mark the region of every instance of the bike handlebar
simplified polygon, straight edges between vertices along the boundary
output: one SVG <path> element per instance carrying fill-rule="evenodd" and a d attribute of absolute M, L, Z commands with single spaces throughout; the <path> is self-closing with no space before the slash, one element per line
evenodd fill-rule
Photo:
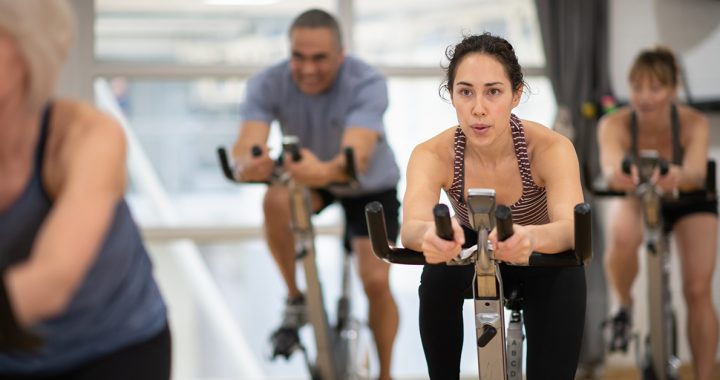
<path fill-rule="evenodd" d="M 552 266 L 576 266 L 583 265 L 592 257 L 591 236 L 591 207 L 586 203 L 582 203 L 575 206 L 574 211 L 575 250 L 569 250 L 561 253 L 549 254 L 534 252 L 530 255 L 529 266 L 547 267 Z M 377 257 L 389 263 L 412 265 L 424 265 L 428 264 L 422 252 L 400 247 L 391 247 L 388 241 L 383 206 L 378 202 L 371 202 L 365 206 L 366 221 L 373 251 Z M 495 212 L 498 229 L 498 236 L 508 237 L 512 235 L 512 222 L 510 209 L 499 205 Z M 449 211 L 446 215 L 438 215 L 438 211 L 442 213 L 443 207 L 436 206 L 433 210 L 436 222 L 436 230 L 446 234 L 450 221 Z M 452 240 L 452 229 L 450 229 L 450 239 L 445 240 Z M 445 220 L 438 225 L 437 219 Z M 446 265 L 445 263 L 435 265 Z M 443 209 L 447 211 L 447 206 Z"/>
<path fill-rule="evenodd" d="M 628 156 L 625 156 L 621 163 L 621 168 L 622 172 L 628 175 L 631 174 L 631 167 L 634 163 L 632 158 Z M 661 159 L 657 159 L 657 163 L 661 176 L 665 176 L 669 171 L 669 164 L 667 160 Z"/>
<path fill-rule="evenodd" d="M 433 209 L 434 220 L 435 222 L 437 234 L 439 237 L 445 240 L 452 241 L 454 235 L 451 223 L 449 208 L 444 204 L 437 204 Z M 383 218 L 383 224 L 384 222 L 384 216 Z"/>
<path fill-rule="evenodd" d="M 590 165 L 586 162 L 583 166 L 583 177 L 588 190 L 592 194 L 598 196 L 624 196 L 629 193 L 626 191 L 613 190 L 608 188 L 599 188 L 594 185 L 594 181 L 590 171 Z M 710 158 L 707 162 L 707 166 L 705 186 L 705 190 L 709 198 L 715 198 L 717 193 L 716 176 L 716 161 Z M 669 165 L 667 161 L 663 160 L 659 160 L 660 174 L 665 176 L 669 170 Z M 630 172 L 631 160 L 627 157 L 621 163 L 622 171 L 628 175 Z"/>
<path fill-rule="evenodd" d="M 241 181 L 236 179 L 226 150 L 224 147 L 218 147 L 217 152 L 222 171 L 225 177 L 232 182 L 241 183 L 252 183 L 269 184 L 271 180 L 261 181 Z M 355 165 L 354 152 L 353 147 L 346 147 L 343 152 L 345 157 L 346 167 L 345 165 L 346 174 L 349 179 L 346 183 L 334 183 L 330 185 L 343 185 L 352 184 L 357 182 L 357 173 Z M 296 148 L 289 148 L 289 152 L 292 156 L 292 160 L 295 162 L 299 161 L 301 157 L 299 149 L 296 145 L 292 145 Z M 251 153 L 253 157 L 258 157 L 262 155 L 262 149 L 257 144 L 251 147 Z M 282 154 L 278 160 L 281 164 Z"/>

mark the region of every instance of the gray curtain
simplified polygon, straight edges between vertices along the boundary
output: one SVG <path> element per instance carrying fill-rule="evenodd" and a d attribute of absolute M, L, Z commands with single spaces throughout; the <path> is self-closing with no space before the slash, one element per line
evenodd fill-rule
<path fill-rule="evenodd" d="M 559 113 L 569 128 L 581 165 L 588 165 L 595 174 L 597 165 L 596 126 L 599 110 L 602 95 L 610 95 L 610 81 L 608 71 L 608 5 L 606 0 L 536 0 L 538 14 L 546 58 L 547 74 L 552 84 L 558 104 Z M 581 354 L 579 374 L 585 372 L 593 372 L 602 367 L 604 359 L 605 343 L 601 327 L 602 322 L 607 316 L 607 286 L 602 266 L 603 239 L 596 207 L 586 192 L 586 198 L 593 207 L 593 260 L 587 269 L 588 297 L 584 339 Z"/>

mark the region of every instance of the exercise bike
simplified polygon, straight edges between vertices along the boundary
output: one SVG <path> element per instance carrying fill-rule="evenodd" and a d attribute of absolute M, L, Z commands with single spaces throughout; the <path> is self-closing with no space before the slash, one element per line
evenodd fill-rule
<path fill-rule="evenodd" d="M 322 288 L 316 262 L 316 254 L 309 188 L 294 181 L 282 168 L 282 161 L 284 154 L 281 153 L 270 179 L 264 183 L 280 184 L 288 187 L 291 212 L 291 226 L 295 240 L 297 259 L 302 261 L 306 282 L 305 298 L 308 320 L 313 330 L 316 353 L 314 360 L 310 356 L 297 331 L 292 329 L 281 329 L 272 336 L 272 360 L 283 356 L 287 361 L 294 352 L 301 351 L 312 380 L 363 380 L 369 378 L 369 346 L 361 331 L 363 323 L 351 314 L 350 252 L 346 252 L 343 258 L 341 286 L 341 293 L 337 302 L 337 320 L 331 326 L 325 307 Z M 289 153 L 294 162 L 301 160 L 299 141 L 296 136 L 283 136 L 283 152 Z M 354 187 L 357 182 L 352 148 L 347 148 L 344 152 L 349 183 L 338 185 Z M 229 159 L 224 148 L 220 147 L 217 152 L 225 177 L 234 182 L 243 182 L 236 179 Z M 253 146 L 251 155 L 259 156 L 263 153 L 258 146 Z"/>
<path fill-rule="evenodd" d="M 636 164 L 638 171 L 639 183 L 631 195 L 640 200 L 644 227 L 644 244 L 647 256 L 647 277 L 649 332 L 645 338 L 644 353 L 638 341 L 636 348 L 638 366 L 642 371 L 642 380 L 679 380 L 679 362 L 677 344 L 677 322 L 672 306 L 670 287 L 670 272 L 669 263 L 670 251 L 669 236 L 664 232 L 661 208 L 662 194 L 650 180 L 657 168 L 661 176 L 667 174 L 669 167 L 667 161 L 661 159 L 656 151 L 644 150 L 639 152 L 636 163 L 627 156 L 622 163 L 622 171 L 626 174 L 630 174 L 632 165 Z M 707 196 L 715 197 L 715 162 L 709 161 L 708 166 L 706 187 L 708 191 Z M 591 194 L 598 196 L 627 196 L 626 192 L 601 189 L 591 185 Z M 585 169 L 586 183 L 591 184 L 589 172 Z"/>
<path fill-rule="evenodd" d="M 504 240 L 512 235 L 512 217 L 510 207 L 495 205 L 495 189 L 469 189 L 467 200 L 471 225 L 478 233 L 477 249 L 466 255 L 466 250 L 449 262 L 440 265 L 475 265 L 475 274 L 472 285 L 472 297 L 474 301 L 478 370 L 480 380 L 521 380 L 524 337 L 522 330 L 522 300 L 514 290 L 509 296 L 504 294 L 499 264 L 493 257 L 493 252 L 489 244 L 488 235 L 496 225 L 499 240 Z M 592 256 L 590 230 L 590 206 L 584 203 L 575 206 L 575 250 L 554 254 L 532 253 L 529 259 L 529 266 L 580 266 L 588 263 Z M 422 253 L 408 249 L 391 247 L 388 242 L 382 205 L 376 201 L 366 205 L 365 212 L 373 251 L 378 258 L 390 263 L 416 265 L 427 265 Z M 451 241 L 453 234 L 447 205 L 437 204 L 433 210 L 438 237 Z M 504 308 L 511 310 L 510 322 L 506 327 Z"/>

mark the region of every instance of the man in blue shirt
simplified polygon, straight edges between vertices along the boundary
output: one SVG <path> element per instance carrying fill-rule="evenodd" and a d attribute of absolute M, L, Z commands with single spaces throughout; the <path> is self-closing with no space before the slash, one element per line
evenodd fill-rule
<path fill-rule="evenodd" d="M 250 79 L 242 112 L 243 120 L 239 137 L 233 149 L 237 178 L 244 181 L 259 181 L 268 179 L 274 165 L 266 144 L 272 122 L 278 120 L 284 135 L 296 135 L 300 141 L 302 159 L 298 162 L 286 162 L 285 167 L 295 180 L 311 188 L 313 209 L 317 213 L 336 199 L 342 204 L 346 218 L 346 237 L 357 256 L 359 271 L 369 302 L 369 324 L 373 332 L 380 362 L 380 379 L 389 379 L 392 348 L 398 325 L 398 310 L 389 288 L 389 265 L 373 257 L 364 216 L 364 206 L 371 201 L 380 201 L 386 210 L 389 239 L 395 241 L 398 231 L 398 202 L 396 192 L 399 170 L 386 139 L 383 118 L 388 102 L 385 78 L 375 69 L 354 57 L 344 55 L 339 25 L 333 16 L 321 10 L 313 9 L 300 14 L 290 27 L 291 58 L 266 69 Z M 288 288 L 288 298 L 281 328 L 297 329 L 305 323 L 303 296 L 296 283 L 294 242 L 290 228 L 290 213 L 287 187 L 269 186 L 264 199 L 265 228 L 268 245 Z M 330 183 L 346 181 L 345 160 L 341 153 L 344 147 L 353 147 L 360 186 L 356 188 L 327 187 Z M 250 151 L 254 145 L 262 146 L 262 155 L 254 158 Z"/>

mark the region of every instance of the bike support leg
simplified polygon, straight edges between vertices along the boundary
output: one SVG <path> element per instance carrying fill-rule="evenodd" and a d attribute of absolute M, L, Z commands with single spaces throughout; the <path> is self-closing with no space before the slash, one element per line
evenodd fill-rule
<path fill-rule="evenodd" d="M 677 360 L 672 352 L 673 336 L 673 317 L 669 286 L 669 248 L 667 237 L 656 236 L 655 240 L 651 239 L 646 243 L 648 276 L 648 298 L 650 322 L 649 334 L 650 338 L 649 347 L 647 347 L 645 366 L 650 366 L 656 380 L 672 380 L 678 378 Z"/>
<path fill-rule="evenodd" d="M 522 329 L 523 327 L 523 318 L 521 310 L 519 308 L 515 309 L 511 308 L 511 318 L 509 324 L 508 323 L 506 348 L 507 358 L 507 380 L 522 380 L 523 343 L 524 337 Z"/>
<path fill-rule="evenodd" d="M 308 188 L 291 183 L 289 187 L 290 191 L 290 204 L 292 212 L 292 220 L 296 243 L 296 250 L 302 257 L 307 289 L 305 295 L 308 318 L 313 328 L 316 345 L 316 366 L 315 371 L 321 380 L 339 380 L 332 347 L 332 337 L 324 302 L 321 284 L 316 263 L 316 255 L 314 243 L 314 233 L 311 222 L 311 209 Z"/>
<path fill-rule="evenodd" d="M 474 286 L 475 294 L 474 298 L 476 325 L 476 334 L 478 349 L 478 370 L 481 380 L 506 380 L 505 324 L 504 319 L 502 285 L 499 278 L 496 264 L 493 263 L 490 270 L 476 273 Z"/>

